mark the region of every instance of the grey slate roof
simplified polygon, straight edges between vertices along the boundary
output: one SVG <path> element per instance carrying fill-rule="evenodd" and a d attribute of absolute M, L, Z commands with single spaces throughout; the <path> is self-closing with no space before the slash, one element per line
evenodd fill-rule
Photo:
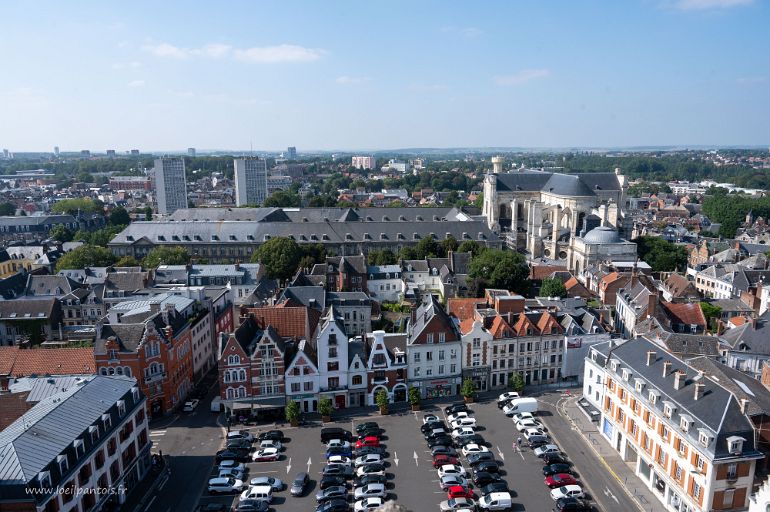
<path fill-rule="evenodd" d="M 594 196 L 597 191 L 617 191 L 621 188 L 615 173 L 580 173 L 575 175 L 537 171 L 525 171 L 501 174 L 497 174 L 497 191 L 540 191 L 569 196 Z"/>
<path fill-rule="evenodd" d="M 746 352 L 755 354 L 770 355 L 770 310 L 756 319 L 756 326 L 751 322 L 747 322 L 740 326 L 729 329 L 725 333 L 720 336 L 721 340 L 729 345 L 733 350 Z"/>
<path fill-rule="evenodd" d="M 542 191 L 565 196 L 578 197 L 589 197 L 595 195 L 593 191 L 586 185 L 579 175 L 570 175 L 554 173 L 549 179 L 543 187 Z"/>
<path fill-rule="evenodd" d="M 719 382 L 739 399 L 747 399 L 747 415 L 752 416 L 760 414 L 770 415 L 770 391 L 759 381 L 740 371 L 706 357 L 696 357 L 687 362 L 695 368 L 704 372 L 710 378 Z"/>
<path fill-rule="evenodd" d="M 62 275 L 38 275 L 30 274 L 28 277 L 27 286 L 25 291 L 25 295 L 30 296 L 55 296 L 60 297 L 69 293 L 75 288 L 79 287 L 78 283 Z"/>

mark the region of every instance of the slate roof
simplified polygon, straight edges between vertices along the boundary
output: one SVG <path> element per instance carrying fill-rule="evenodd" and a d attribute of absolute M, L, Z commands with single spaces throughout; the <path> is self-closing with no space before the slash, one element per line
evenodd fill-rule
<path fill-rule="evenodd" d="M 734 435 L 744 438 L 743 451 L 744 456 L 758 454 L 755 447 L 753 426 L 746 416 L 741 413 L 738 401 L 732 393 L 711 379 L 698 376 L 696 370 L 677 357 L 666 353 L 653 343 L 642 337 L 615 347 L 612 351 L 610 361 L 614 359 L 619 362 L 616 372 L 611 371 L 611 364 L 607 364 L 607 370 L 615 379 L 622 380 L 622 368 L 630 368 L 633 379 L 640 378 L 646 383 L 643 393 L 638 393 L 633 385 L 628 386 L 630 393 L 640 399 L 645 406 L 656 409 L 658 417 L 663 418 L 664 402 L 671 402 L 677 407 L 668 424 L 690 443 L 713 454 L 714 458 L 729 457 L 727 438 Z M 705 429 L 713 435 L 713 439 L 706 448 L 699 444 L 698 438 L 700 429 Z M 688 375 L 684 386 L 678 390 L 674 388 L 674 375 L 680 369 Z M 681 431 L 680 422 L 682 414 L 692 417 L 694 424 L 687 433 Z M 661 395 L 654 405 L 650 404 L 648 396 L 650 390 L 657 390 Z M 702 397 L 696 400 L 694 394 L 695 383 L 704 384 Z M 647 365 L 647 351 L 656 351 L 656 357 L 651 365 Z M 663 374 L 664 360 L 672 363 L 668 373 Z"/>
<path fill-rule="evenodd" d="M 323 287 L 317 286 L 295 286 L 286 288 L 281 298 L 281 300 L 297 306 L 303 306 L 320 311 L 324 310 L 326 306 L 326 293 Z"/>
<path fill-rule="evenodd" d="M 43 318 L 50 318 L 57 303 L 57 299 L 53 297 L 43 299 L 37 299 L 16 300 L 0 301 L 0 320 L 6 319 Z"/>
<path fill-rule="evenodd" d="M 26 289 L 27 277 L 24 273 L 16 273 L 16 274 L 0 280 L 0 296 L 5 300 L 14 299 L 24 294 L 24 290 Z"/>
<path fill-rule="evenodd" d="M 445 331 L 453 331 L 455 340 L 459 340 L 460 336 L 458 332 L 455 324 L 442 306 L 438 302 L 435 296 L 429 294 L 424 296 L 423 302 L 420 305 L 415 313 L 414 321 L 409 323 L 408 329 L 409 337 L 409 344 L 414 343 L 428 324 L 435 318 L 438 318 Z M 450 332 L 447 341 L 451 341 L 452 333 Z"/>
<path fill-rule="evenodd" d="M 770 391 L 758 380 L 740 371 L 707 357 L 696 357 L 687 362 L 697 370 L 703 371 L 711 379 L 716 381 L 731 392 L 737 398 L 747 400 L 747 415 L 754 416 L 759 414 L 770 415 Z"/>
<path fill-rule="evenodd" d="M 65 276 L 59 275 L 38 275 L 30 274 L 28 277 L 25 295 L 30 296 L 55 296 L 60 297 L 69 293 L 75 288 L 79 287 L 79 284 Z"/>
<path fill-rule="evenodd" d="M 770 355 L 770 310 L 756 319 L 755 324 L 748 322 L 742 325 L 728 330 L 720 336 L 721 340 L 729 345 L 733 350 L 746 352 L 755 354 Z"/>
<path fill-rule="evenodd" d="M 693 283 L 683 276 L 675 272 L 674 271 L 666 280 L 664 285 L 667 291 L 671 294 L 673 298 L 698 297 L 698 293 Z"/>
<path fill-rule="evenodd" d="M 6 485 L 14 483 L 24 485 L 37 477 L 38 473 L 46 468 L 92 425 L 98 422 L 104 413 L 108 413 L 115 403 L 126 395 L 137 384 L 135 379 L 123 376 L 91 376 L 83 381 L 82 385 L 71 388 L 66 391 L 50 397 L 40 402 L 0 433 L 0 478 Z M 127 412 L 133 411 L 133 407 L 127 407 Z"/>
<path fill-rule="evenodd" d="M 613 173 L 594 173 L 566 174 L 537 171 L 526 171 L 497 174 L 497 191 L 536 191 L 551 192 L 558 195 L 573 196 L 594 196 L 596 191 L 620 191 L 620 186 L 617 176 Z"/>
<path fill-rule="evenodd" d="M 573 197 L 589 197 L 595 195 L 593 191 L 586 185 L 579 175 L 571 175 L 554 173 L 544 185 L 542 191 L 564 196 Z"/>

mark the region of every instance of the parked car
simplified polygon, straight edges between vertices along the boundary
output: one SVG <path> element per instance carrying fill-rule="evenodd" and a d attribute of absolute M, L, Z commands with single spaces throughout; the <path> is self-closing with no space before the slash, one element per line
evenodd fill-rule
<path fill-rule="evenodd" d="M 454 440 L 454 445 L 458 447 L 465 446 L 469 444 L 486 445 L 485 439 L 479 434 L 474 434 L 474 435 L 458 438 Z"/>
<path fill-rule="evenodd" d="M 530 420 L 537 421 L 532 413 L 528 412 L 521 412 L 523 413 L 518 413 L 513 416 L 512 419 L 513 423 L 515 424 L 521 421 L 528 420 Z"/>
<path fill-rule="evenodd" d="M 439 505 L 441 512 L 446 512 L 455 511 L 463 509 L 476 510 L 476 504 L 474 500 L 466 498 L 455 498 L 444 501 L 442 501 Z"/>
<path fill-rule="evenodd" d="M 448 415 L 455 414 L 462 411 L 469 412 L 470 410 L 467 405 L 468 404 L 462 403 L 454 404 L 448 406 L 444 408 L 444 412 Z"/>
<path fill-rule="evenodd" d="M 251 442 L 246 439 L 241 438 L 239 439 L 231 439 L 226 441 L 226 448 L 231 449 L 251 450 L 252 446 Z"/>
<path fill-rule="evenodd" d="M 550 454 L 547 454 L 542 458 L 545 465 L 560 463 L 567 464 L 572 464 L 567 458 L 566 454 L 562 453 L 554 453 Z"/>
<path fill-rule="evenodd" d="M 347 486 L 347 481 L 344 477 L 340 476 L 323 476 L 319 482 L 319 489 L 323 490 L 329 487 L 340 486 Z"/>
<path fill-rule="evenodd" d="M 584 498 L 585 496 L 582 488 L 578 485 L 567 485 L 551 490 L 550 494 L 553 500 L 557 500 L 561 498 Z"/>
<path fill-rule="evenodd" d="M 448 499 L 459 498 L 463 498 L 474 499 L 475 497 L 474 492 L 467 487 L 459 486 L 453 486 L 448 489 L 447 494 Z"/>
<path fill-rule="evenodd" d="M 344 456 L 335 455 L 327 458 L 327 465 L 339 465 L 348 466 L 348 467 L 352 466 L 352 459 Z"/>
<path fill-rule="evenodd" d="M 457 450 L 450 445 L 436 445 L 431 448 L 431 455 L 435 457 L 437 455 L 443 455 L 452 456 L 456 457 L 458 454 Z"/>
<path fill-rule="evenodd" d="M 258 450 L 253 454 L 252 459 L 255 462 L 260 462 L 275 461 L 279 459 L 280 455 L 279 451 L 275 448 L 267 448 Z"/>
<path fill-rule="evenodd" d="M 540 458 L 547 454 L 560 453 L 560 450 L 558 446 L 553 444 L 547 444 L 534 449 L 534 455 Z"/>
<path fill-rule="evenodd" d="M 385 475 L 385 466 L 380 463 L 374 463 L 361 466 L 356 469 L 356 473 L 358 476 L 371 475 L 369 474 Z"/>
<path fill-rule="evenodd" d="M 499 473 L 499 467 L 497 462 L 493 460 L 488 460 L 486 461 L 482 461 L 476 464 L 473 468 L 474 473 Z"/>
<path fill-rule="evenodd" d="M 340 499 L 334 499 L 326 501 L 322 503 L 317 507 L 315 512 L 349 512 L 349 505 L 346 499 Z"/>
<path fill-rule="evenodd" d="M 375 429 L 379 430 L 380 428 L 377 422 L 369 421 L 357 425 L 355 429 L 357 433 L 359 433 L 365 430 L 371 429 Z"/>
<path fill-rule="evenodd" d="M 551 439 L 545 436 L 536 435 L 532 435 L 528 440 L 528 444 L 529 448 L 533 450 L 546 445 L 551 444 Z"/>
<path fill-rule="evenodd" d="M 382 434 L 382 430 L 378 427 L 379 428 L 370 428 L 363 430 L 359 432 L 357 437 L 359 440 L 368 437 L 375 437 L 379 438 Z"/>
<path fill-rule="evenodd" d="M 534 437 L 538 436 L 546 438 L 550 438 L 542 429 L 538 428 L 526 428 L 522 433 L 525 439 L 529 440 Z"/>
<path fill-rule="evenodd" d="M 489 452 L 489 449 L 487 447 L 476 444 L 469 444 L 462 447 L 461 452 L 467 458 L 470 454 L 477 453 Z"/>
<path fill-rule="evenodd" d="M 237 480 L 242 480 L 243 482 L 246 478 L 246 474 L 245 470 L 239 469 L 220 469 L 218 472 L 218 476 L 221 478 L 233 478 Z"/>
<path fill-rule="evenodd" d="M 527 429 L 532 428 L 538 428 L 543 429 L 543 425 L 539 422 L 533 419 L 524 419 L 515 423 L 515 427 L 520 433 Z"/>
<path fill-rule="evenodd" d="M 439 417 L 434 414 L 428 414 L 424 415 L 422 420 L 423 424 L 439 421 L 440 421 Z"/>
<path fill-rule="evenodd" d="M 244 486 L 243 481 L 230 477 L 217 477 L 209 480 L 208 485 L 208 491 L 210 494 L 233 493 L 242 491 Z"/>
<path fill-rule="evenodd" d="M 336 448 L 340 448 L 351 449 L 351 444 L 349 441 L 338 439 L 333 439 L 326 443 L 327 449 Z"/>
<path fill-rule="evenodd" d="M 482 487 L 494 483 L 503 481 L 502 476 L 498 473 L 475 472 L 472 479 L 473 482 L 476 487 Z"/>
<path fill-rule="evenodd" d="M 382 456 L 378 454 L 370 454 L 364 455 L 359 457 L 354 460 L 354 466 L 357 467 L 367 464 L 373 463 L 377 463 L 382 462 Z"/>
<path fill-rule="evenodd" d="M 455 474 L 451 474 L 440 478 L 439 483 L 440 488 L 444 491 L 448 491 L 449 488 L 457 486 L 468 487 L 470 483 L 466 477 Z"/>
<path fill-rule="evenodd" d="M 457 475 L 464 476 L 466 475 L 466 471 L 463 466 L 459 465 L 446 465 L 439 467 L 437 471 L 439 478 L 448 475 Z"/>
<path fill-rule="evenodd" d="M 257 439 L 259 441 L 270 440 L 281 441 L 285 440 L 282 431 L 278 430 L 268 430 L 270 431 L 263 432 L 258 434 Z"/>
<path fill-rule="evenodd" d="M 197 407 L 200 401 L 197 399 L 193 399 L 185 402 L 183 408 L 183 412 L 193 412 Z"/>
<path fill-rule="evenodd" d="M 266 501 L 253 499 L 249 499 L 245 500 L 239 500 L 237 507 L 233 510 L 236 512 L 267 512 L 269 509 L 269 505 Z"/>
<path fill-rule="evenodd" d="M 383 446 L 375 447 L 366 446 L 359 449 L 354 450 L 354 454 L 357 456 L 361 456 L 370 454 L 374 454 L 385 455 L 385 450 Z"/>
<path fill-rule="evenodd" d="M 337 427 L 329 427 L 321 429 L 321 442 L 325 444 L 331 440 L 336 439 L 340 439 L 348 441 L 352 441 L 352 434 L 348 431 L 344 429 Z"/>
<path fill-rule="evenodd" d="M 346 478 L 352 478 L 353 474 L 352 466 L 348 465 L 334 464 L 332 465 L 328 465 L 323 468 L 322 474 L 326 476 L 342 476 Z"/>
<path fill-rule="evenodd" d="M 215 456 L 215 461 L 220 462 L 226 460 L 233 460 L 239 462 L 244 462 L 249 460 L 249 453 L 247 450 L 229 449 L 224 449 L 217 452 Z"/>
<path fill-rule="evenodd" d="M 279 479 L 273 477 L 267 476 L 259 476 L 251 479 L 248 483 L 252 486 L 262 486 L 266 485 L 271 487 L 275 491 L 280 491 L 284 489 L 284 483 Z"/>
<path fill-rule="evenodd" d="M 511 493 L 507 492 L 496 492 L 483 496 L 478 503 L 478 511 L 505 511 L 510 510 L 512 503 Z"/>
<path fill-rule="evenodd" d="M 354 482 L 354 486 L 357 487 L 364 486 L 373 483 L 387 483 L 387 479 L 386 475 L 372 474 L 367 474 L 362 476 L 355 478 Z"/>
<path fill-rule="evenodd" d="M 495 461 L 494 455 L 489 451 L 484 452 L 472 453 L 467 456 L 467 460 L 470 466 L 474 467 L 478 465 L 479 463 L 487 461 Z"/>
<path fill-rule="evenodd" d="M 374 436 L 368 436 L 363 439 L 359 439 L 355 444 L 356 450 L 365 446 L 372 446 L 376 447 L 380 445 L 379 439 Z"/>
<path fill-rule="evenodd" d="M 547 486 L 552 489 L 563 486 L 568 485 L 577 485 L 578 483 L 576 479 L 571 474 L 565 473 L 559 473 L 545 477 L 544 481 Z"/>
<path fill-rule="evenodd" d="M 244 464 L 238 462 L 234 460 L 222 460 L 219 464 L 217 469 L 221 470 L 232 470 L 241 471 L 247 473 L 249 468 Z"/>
<path fill-rule="evenodd" d="M 357 500 L 370 497 L 374 497 L 385 498 L 387 492 L 384 483 L 372 483 L 364 486 L 359 487 L 355 488 L 354 493 L 354 499 Z"/>
<path fill-rule="evenodd" d="M 447 416 L 447 420 L 451 423 L 458 420 L 465 418 L 470 418 L 471 416 L 468 411 L 459 411 L 459 412 L 452 414 L 451 414 Z"/>
<path fill-rule="evenodd" d="M 441 466 L 449 464 L 454 465 L 459 464 L 459 460 L 457 457 L 445 455 L 437 455 L 433 457 L 432 465 L 435 469 Z"/>
<path fill-rule="evenodd" d="M 308 472 L 301 472 L 296 475 L 292 483 L 290 490 L 290 494 L 293 496 L 302 496 L 310 480 Z"/>
<path fill-rule="evenodd" d="M 446 424 L 442 421 L 433 421 L 431 422 L 425 423 L 420 427 L 421 433 L 425 434 L 430 431 L 435 429 L 440 428 L 446 429 Z"/>
<path fill-rule="evenodd" d="M 546 465 L 543 469 L 543 476 L 549 476 L 560 473 L 573 474 L 573 471 L 570 465 L 565 463 L 553 463 L 555 464 Z"/>
<path fill-rule="evenodd" d="M 471 436 L 475 434 L 475 431 L 473 427 L 463 427 L 456 429 L 451 432 L 451 437 L 455 439 L 458 438 Z"/>
<path fill-rule="evenodd" d="M 505 392 L 498 396 L 497 403 L 498 408 L 503 408 L 509 401 L 514 399 L 519 398 L 519 393 L 515 392 Z"/>
<path fill-rule="evenodd" d="M 556 502 L 553 512 L 589 512 L 592 510 L 590 502 L 580 498 L 569 497 L 565 498 L 559 498 Z"/>
<path fill-rule="evenodd" d="M 325 455 L 327 459 L 334 456 L 352 457 L 353 453 L 350 448 L 344 448 L 341 447 L 337 448 L 331 448 L 327 449 Z"/>
<path fill-rule="evenodd" d="M 495 482 L 484 486 L 479 489 L 479 493 L 483 496 L 497 492 L 509 492 L 508 484 L 504 481 L 498 481 L 500 482 Z"/>
<path fill-rule="evenodd" d="M 235 430 L 237 431 L 232 431 L 227 434 L 227 440 L 236 439 L 245 439 L 250 442 L 254 442 L 254 437 L 249 431 L 245 430 Z"/>
<path fill-rule="evenodd" d="M 427 444 L 429 448 L 432 448 L 439 445 L 450 446 L 453 444 L 452 438 L 447 435 L 442 436 L 438 436 L 427 440 Z"/>
<path fill-rule="evenodd" d="M 317 502 L 321 502 L 328 501 L 334 499 L 347 499 L 347 495 L 348 491 L 345 486 L 332 486 L 320 491 L 316 494 L 316 498 Z"/>
<path fill-rule="evenodd" d="M 441 436 L 445 436 L 450 435 L 448 431 L 443 428 L 440 427 L 423 433 L 426 440 Z"/>
<path fill-rule="evenodd" d="M 356 512 L 362 512 L 366 511 L 375 510 L 382 506 L 384 503 L 384 499 L 379 497 L 373 497 L 369 498 L 364 498 L 355 502 L 353 510 Z"/>

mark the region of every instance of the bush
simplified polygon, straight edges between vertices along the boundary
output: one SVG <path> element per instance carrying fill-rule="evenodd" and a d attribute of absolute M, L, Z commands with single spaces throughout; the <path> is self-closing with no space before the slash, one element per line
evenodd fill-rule
<path fill-rule="evenodd" d="M 463 397 L 468 398 L 474 398 L 476 393 L 475 387 L 471 379 L 465 379 L 462 384 L 461 393 Z"/>
<path fill-rule="evenodd" d="M 301 413 L 299 403 L 291 399 L 287 404 L 285 413 L 287 421 L 291 422 L 298 421 Z"/>
<path fill-rule="evenodd" d="M 387 391 L 383 389 L 379 390 L 375 396 L 375 401 L 377 405 L 381 408 L 386 408 L 389 403 L 389 399 Z"/>
<path fill-rule="evenodd" d="M 322 398 L 319 402 L 318 408 L 319 412 L 322 416 L 330 416 L 333 411 L 333 405 L 331 399 L 327 398 Z"/>
<path fill-rule="evenodd" d="M 410 387 L 408 395 L 409 403 L 413 406 L 420 405 L 421 400 L 421 396 L 418 388 L 414 387 Z"/>
<path fill-rule="evenodd" d="M 520 373 L 514 373 L 510 378 L 508 384 L 509 388 L 513 391 L 520 393 L 524 389 L 525 385 L 525 381 L 523 375 Z"/>

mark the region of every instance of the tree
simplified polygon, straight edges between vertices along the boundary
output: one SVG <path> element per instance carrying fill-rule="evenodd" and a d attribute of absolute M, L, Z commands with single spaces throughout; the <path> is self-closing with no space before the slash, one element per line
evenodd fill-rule
<path fill-rule="evenodd" d="M 463 253 L 467 252 L 471 253 L 473 257 L 477 256 L 481 252 L 483 247 L 473 240 L 465 240 L 458 247 L 457 251 Z"/>
<path fill-rule="evenodd" d="M 114 265 L 116 267 L 138 267 L 142 264 L 132 256 L 124 256 L 117 261 Z"/>
<path fill-rule="evenodd" d="M 450 235 L 449 237 L 442 240 L 440 244 L 441 250 L 442 255 L 446 257 L 449 253 L 449 251 L 455 252 L 458 248 L 458 242 L 454 237 Z"/>
<path fill-rule="evenodd" d="M 152 207 L 148 206 L 144 208 L 145 216 L 145 220 L 148 221 L 152 221 L 153 217 L 153 211 Z"/>
<path fill-rule="evenodd" d="M 321 398 L 319 402 L 318 409 L 319 413 L 323 416 L 328 417 L 332 415 L 333 409 L 333 404 L 331 398 Z"/>
<path fill-rule="evenodd" d="M 286 420 L 293 424 L 299 420 L 301 414 L 300 407 L 297 401 L 291 399 L 286 406 L 285 412 Z"/>
<path fill-rule="evenodd" d="M 649 264 L 654 272 L 682 270 L 687 266 L 688 257 L 687 251 L 684 246 L 677 245 L 659 237 L 643 236 L 633 240 L 637 245 L 637 251 L 639 258 Z"/>
<path fill-rule="evenodd" d="M 399 252 L 399 258 L 405 260 L 411 260 L 420 259 L 416 248 L 408 246 L 404 246 Z"/>
<path fill-rule="evenodd" d="M 472 379 L 464 379 L 461 389 L 461 393 L 464 398 L 471 399 L 475 397 L 476 391 Z"/>
<path fill-rule="evenodd" d="M 421 397 L 419 389 L 413 386 L 414 387 L 410 387 L 408 394 L 408 398 L 410 405 L 415 406 L 419 406 L 421 402 Z"/>
<path fill-rule="evenodd" d="M 487 249 L 471 260 L 469 268 L 469 278 L 474 279 L 479 279 L 482 288 L 499 288 L 523 294 L 529 290 L 530 284 L 528 277 L 529 271 L 524 258 L 521 254 L 507 250 Z"/>
<path fill-rule="evenodd" d="M 251 260 L 265 265 L 267 276 L 285 281 L 291 278 L 296 271 L 303 256 L 303 251 L 295 241 L 285 237 L 275 237 L 262 244 L 253 254 Z"/>
<path fill-rule="evenodd" d="M 416 249 L 418 255 L 418 259 L 433 258 L 437 257 L 439 253 L 439 245 L 431 234 L 418 242 Z"/>
<path fill-rule="evenodd" d="M 567 291 L 564 283 L 560 279 L 556 278 L 544 278 L 542 281 L 542 285 L 540 291 L 540 297 L 557 297 L 562 298 L 567 295 Z"/>
<path fill-rule="evenodd" d="M 60 225 L 56 225 L 50 230 L 49 235 L 51 239 L 61 242 L 68 242 L 73 240 L 74 235 L 72 231 L 63 224 L 58 224 Z"/>
<path fill-rule="evenodd" d="M 128 225 L 131 221 L 130 216 L 126 209 L 121 206 L 118 206 L 111 211 L 109 217 L 109 223 L 112 225 L 118 225 L 123 226 Z"/>
<path fill-rule="evenodd" d="M 484 208 L 483 207 L 484 198 L 483 193 L 479 193 L 473 203 L 474 206 L 480 209 Z"/>
<path fill-rule="evenodd" d="M 406 207 L 406 205 L 403 201 L 396 199 L 387 204 L 386 207 L 391 208 L 401 208 Z"/>
<path fill-rule="evenodd" d="M 143 267 L 150 269 L 154 269 L 161 265 L 186 265 L 190 260 L 190 256 L 187 250 L 179 246 L 175 246 L 169 247 L 163 246 L 152 249 L 143 260 Z"/>
<path fill-rule="evenodd" d="M 700 302 L 700 306 L 708 325 L 713 331 L 716 326 L 716 323 L 721 316 L 722 308 L 713 305 L 707 302 Z"/>
<path fill-rule="evenodd" d="M 67 269 L 82 269 L 86 267 L 104 267 L 112 265 L 118 259 L 108 249 L 101 247 L 89 245 L 83 245 L 63 255 L 58 261 L 56 267 L 56 272 Z"/>
<path fill-rule="evenodd" d="M 74 215 L 78 213 L 103 213 L 103 203 L 86 198 L 73 198 L 71 199 L 65 199 L 54 204 L 51 208 L 52 213 Z"/>
<path fill-rule="evenodd" d="M 278 190 L 265 199 L 263 206 L 266 207 L 299 207 L 301 203 L 300 198 L 298 195 L 289 191 Z"/>
<path fill-rule="evenodd" d="M 7 202 L 2 202 L 4 203 L 0 203 L 0 216 L 14 216 L 16 211 L 16 207 L 11 203 Z"/>
<path fill-rule="evenodd" d="M 388 392 L 384 389 L 380 389 L 375 396 L 375 401 L 378 407 L 382 410 L 387 410 L 387 406 L 389 405 L 389 399 Z"/>
<path fill-rule="evenodd" d="M 369 265 L 392 265 L 396 264 L 398 260 L 396 255 L 391 249 L 385 249 L 381 251 L 370 251 L 367 256 L 367 260 Z"/>
<path fill-rule="evenodd" d="M 512 375 L 509 379 L 508 383 L 508 387 L 512 390 L 519 393 L 523 390 L 525 386 L 525 382 L 524 378 L 522 374 L 517 372 Z"/>

